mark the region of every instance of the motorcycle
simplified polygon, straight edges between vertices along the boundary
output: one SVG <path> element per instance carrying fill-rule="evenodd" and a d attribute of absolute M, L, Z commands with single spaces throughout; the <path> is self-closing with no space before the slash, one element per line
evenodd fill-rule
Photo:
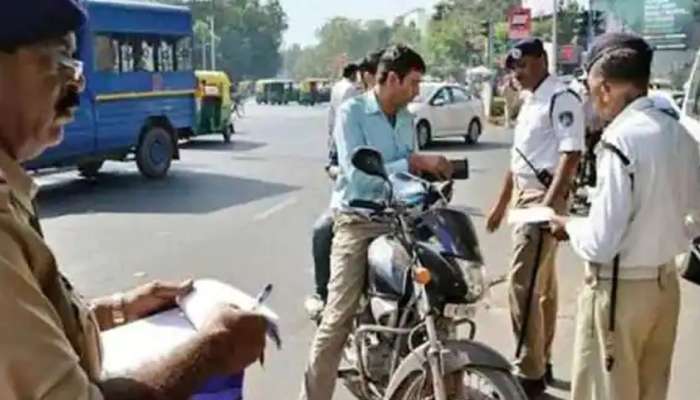
<path fill-rule="evenodd" d="M 354 328 L 345 347 L 339 377 L 356 398 L 363 400 L 403 400 L 494 399 L 523 400 L 528 399 L 511 372 L 511 364 L 495 350 L 474 340 L 477 325 L 473 320 L 477 305 L 488 290 L 483 263 L 474 226 L 466 213 L 448 207 L 454 181 L 439 186 L 416 177 L 405 176 L 398 179 L 414 189 L 394 197 L 397 178 L 388 178 L 380 152 L 366 147 L 353 152 L 352 164 L 364 173 L 383 179 L 388 187 L 388 200 L 382 204 L 363 202 L 353 205 L 371 209 L 372 218 L 387 223 L 391 231 L 371 242 L 368 253 L 368 277 L 367 288 L 354 322 Z M 457 336 L 459 327 L 467 327 L 469 332 L 465 340 Z M 468 176 L 468 168 L 464 159 L 464 174 Z"/>

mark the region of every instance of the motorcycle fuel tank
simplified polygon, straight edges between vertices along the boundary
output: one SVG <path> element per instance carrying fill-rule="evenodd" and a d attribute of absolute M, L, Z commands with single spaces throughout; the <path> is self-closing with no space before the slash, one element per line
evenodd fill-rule
<path fill-rule="evenodd" d="M 399 300 L 405 297 L 409 292 L 411 287 L 410 282 L 411 258 L 405 250 L 398 240 L 388 235 L 383 235 L 374 240 L 371 244 L 368 251 L 368 294 L 395 300 Z"/>

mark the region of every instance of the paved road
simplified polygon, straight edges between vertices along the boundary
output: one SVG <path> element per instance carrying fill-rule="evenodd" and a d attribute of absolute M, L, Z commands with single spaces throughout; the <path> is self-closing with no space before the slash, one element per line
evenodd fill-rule
<path fill-rule="evenodd" d="M 282 317 L 281 327 L 286 344 L 281 353 L 271 350 L 264 370 L 255 365 L 248 372 L 247 400 L 295 399 L 314 327 L 306 320 L 302 305 L 304 296 L 312 289 L 310 231 L 315 218 L 328 205 L 329 185 L 322 168 L 325 161 L 325 108 L 250 106 L 246 117 L 237 123 L 238 132 L 231 145 L 224 144 L 218 136 L 204 137 L 183 145 L 182 161 L 175 163 L 169 179 L 155 183 L 141 178 L 133 164 L 107 164 L 98 182 L 86 182 L 70 172 L 41 177 L 41 202 L 45 232 L 64 270 L 86 296 L 97 296 L 125 289 L 154 278 L 181 279 L 192 277 L 212 277 L 228 281 L 249 292 L 256 292 L 268 281 L 276 285 L 270 304 Z M 444 142 L 430 149 L 453 158 L 470 157 L 473 178 L 456 186 L 455 204 L 469 208 L 478 228 L 490 275 L 496 277 L 506 272 L 510 235 L 505 228 L 493 235 L 485 235 L 483 214 L 497 193 L 507 163 L 510 132 L 500 128 L 488 128 L 478 146 L 466 146 L 462 141 Z M 561 252 L 559 269 L 561 306 L 555 352 L 555 372 L 562 380 L 561 390 L 552 390 L 550 399 L 566 399 L 577 289 L 582 276 L 580 263 L 565 245 Z M 700 332 L 700 314 L 692 305 L 700 304 L 700 290 L 686 285 L 670 400 L 694 398 L 700 390 L 694 362 L 698 353 L 697 336 Z M 479 316 L 479 338 L 509 355 L 514 353 L 503 284 L 492 291 L 487 308 Z M 341 388 L 336 399 L 349 400 L 350 396 Z"/>

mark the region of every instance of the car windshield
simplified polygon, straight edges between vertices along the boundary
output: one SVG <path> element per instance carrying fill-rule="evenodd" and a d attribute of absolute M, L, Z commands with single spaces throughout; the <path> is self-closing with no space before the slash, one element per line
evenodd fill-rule
<path fill-rule="evenodd" d="M 440 86 L 439 84 L 431 83 L 421 83 L 420 86 L 419 94 L 412 102 L 418 103 L 422 103 L 427 102 L 430 97 Z"/>

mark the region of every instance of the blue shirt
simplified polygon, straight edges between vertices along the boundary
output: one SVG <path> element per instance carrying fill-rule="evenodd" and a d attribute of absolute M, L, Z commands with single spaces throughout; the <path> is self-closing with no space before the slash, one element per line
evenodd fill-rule
<path fill-rule="evenodd" d="M 351 163 L 352 154 L 359 147 L 367 146 L 375 148 L 382 154 L 388 174 L 409 171 L 408 159 L 415 149 L 413 122 L 413 116 L 404 108 L 397 113 L 394 128 L 382 110 L 373 91 L 362 94 L 345 102 L 339 109 L 333 134 L 337 147 L 340 172 L 336 182 L 331 203 L 332 208 L 338 210 L 351 210 L 349 203 L 353 200 L 380 202 L 387 200 L 387 190 L 386 185 L 381 178 L 368 175 L 357 169 Z"/>

